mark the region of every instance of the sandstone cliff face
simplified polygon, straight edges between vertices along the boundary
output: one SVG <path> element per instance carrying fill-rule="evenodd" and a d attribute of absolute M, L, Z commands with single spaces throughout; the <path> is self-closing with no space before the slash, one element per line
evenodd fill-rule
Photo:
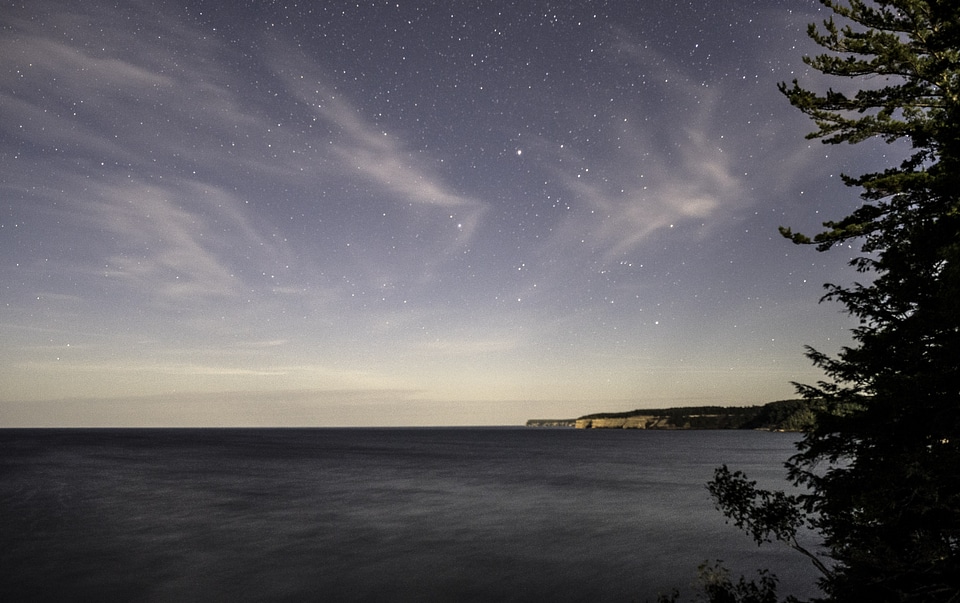
<path fill-rule="evenodd" d="M 574 427 L 576 420 L 574 419 L 531 419 L 526 422 L 526 426 L 531 427 Z"/>
<path fill-rule="evenodd" d="M 633 415 L 628 417 L 606 418 L 584 418 L 576 420 L 575 427 L 579 429 L 674 429 L 675 427 L 668 424 L 668 417 L 649 415 Z"/>

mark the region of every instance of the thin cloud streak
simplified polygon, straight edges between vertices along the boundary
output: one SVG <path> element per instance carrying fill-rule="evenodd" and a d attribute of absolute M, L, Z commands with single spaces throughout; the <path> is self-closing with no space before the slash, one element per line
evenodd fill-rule
<path fill-rule="evenodd" d="M 331 142 L 332 153 L 337 157 L 342 167 L 385 189 L 393 195 L 410 203 L 434 208 L 438 211 L 456 211 L 458 228 L 454 248 L 462 248 L 472 240 L 488 207 L 482 200 L 454 191 L 429 167 L 404 145 L 402 141 L 363 119 L 360 111 L 349 103 L 343 94 L 337 93 L 328 85 L 320 67 L 307 58 L 287 49 L 276 48 L 272 52 L 272 68 L 283 80 L 293 95 L 314 114 L 328 124 L 335 135 Z M 289 56 L 297 56 L 297 60 L 291 60 Z"/>
<path fill-rule="evenodd" d="M 186 188 L 181 190 L 129 180 L 125 182 L 90 186 L 89 195 L 79 206 L 91 229 L 99 228 L 110 234 L 111 250 L 102 269 L 103 276 L 121 280 L 147 296 L 174 302 L 182 302 L 199 297 L 234 297 L 247 285 L 237 276 L 238 268 L 226 255 L 246 248 L 248 260 L 255 266 L 273 265 L 282 253 L 254 228 L 239 209 L 240 202 L 224 191 L 209 188 L 197 183 L 180 183 Z M 251 265 L 244 268 L 251 273 Z"/>
<path fill-rule="evenodd" d="M 608 166 L 599 160 L 590 163 L 577 159 L 577 149 L 565 148 L 553 162 L 555 166 L 578 163 L 583 166 L 573 170 L 554 168 L 554 174 L 567 190 L 572 208 L 568 215 L 554 230 L 543 255 L 556 254 L 561 249 L 582 249 L 591 255 L 598 255 L 602 264 L 608 265 L 636 252 L 655 234 L 667 229 L 688 224 L 718 226 L 729 222 L 732 213 L 752 202 L 732 164 L 732 157 L 719 149 L 701 129 L 691 126 L 671 133 L 669 146 L 676 149 L 675 156 L 666 158 L 656 154 L 655 133 L 629 123 L 620 126 L 624 132 L 620 148 L 606 150 L 613 158 Z M 707 123 L 712 117 L 709 103 L 705 103 L 693 123 Z M 629 122 L 643 122 L 636 117 Z"/>
<path fill-rule="evenodd" d="M 502 339 L 483 339 L 479 340 L 471 339 L 464 340 L 440 339 L 424 343 L 421 347 L 431 352 L 439 353 L 445 356 L 467 356 L 487 354 L 497 354 L 512 351 L 518 348 L 520 342 L 515 338 L 506 338 Z"/>

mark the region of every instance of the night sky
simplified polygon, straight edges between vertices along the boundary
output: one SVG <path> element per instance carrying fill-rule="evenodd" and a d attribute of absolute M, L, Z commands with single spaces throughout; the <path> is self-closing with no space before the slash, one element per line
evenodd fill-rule
<path fill-rule="evenodd" d="M 815 0 L 726 0 L 668 3 L 635 1 L 315 2 L 219 1 L 79 2 L 5 2 L 0 12 L 0 425 L 484 425 L 648 407 L 758 404 L 795 395 L 791 381 L 814 382 L 822 376 L 802 354 L 807 343 L 831 354 L 848 342 L 852 321 L 837 304 L 818 304 L 824 282 L 852 282 L 851 249 L 820 253 L 781 238 L 777 225 L 813 234 L 822 221 L 843 216 L 860 201 L 838 178 L 900 163 L 895 149 L 879 144 L 837 147 L 803 139 L 814 126 L 778 93 L 776 83 L 796 79 L 822 89 L 829 83 L 809 72 L 800 57 L 818 50 L 806 37 L 806 24 L 827 17 Z"/>

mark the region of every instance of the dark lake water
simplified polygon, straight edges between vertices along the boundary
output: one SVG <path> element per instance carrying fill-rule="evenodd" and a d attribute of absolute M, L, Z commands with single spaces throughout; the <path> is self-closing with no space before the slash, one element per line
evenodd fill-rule
<path fill-rule="evenodd" d="M 647 601 L 676 586 L 689 595 L 699 562 L 721 558 L 738 573 L 769 566 L 781 577 L 781 591 L 810 595 L 816 576 L 808 561 L 780 545 L 759 548 L 715 511 L 705 486 L 716 466 L 726 463 L 766 485 L 780 485 L 796 436 L 762 432 L 720 431 L 675 432 L 517 428 L 454 428 L 446 429 L 177 430 L 0 430 L 0 600 L 210 601 Z"/>

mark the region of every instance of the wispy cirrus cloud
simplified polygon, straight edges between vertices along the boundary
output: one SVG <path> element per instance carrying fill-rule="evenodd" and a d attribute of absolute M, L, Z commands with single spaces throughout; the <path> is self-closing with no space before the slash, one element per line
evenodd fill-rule
<path fill-rule="evenodd" d="M 578 174 L 562 173 L 561 180 L 580 204 L 566 223 L 560 226 L 556 235 L 570 242 L 583 241 L 589 248 L 599 251 L 605 262 L 613 261 L 634 250 L 655 232 L 690 222 L 704 222 L 739 199 L 741 188 L 729 164 L 715 148 L 698 132 L 688 130 L 684 144 L 678 145 L 677 158 L 668 163 L 661 158 L 643 157 L 642 145 L 626 152 L 626 156 L 638 160 L 634 169 L 625 166 L 614 175 L 600 168 L 596 177 L 580 178 Z"/>
<path fill-rule="evenodd" d="M 271 53 L 271 68 L 285 83 L 295 98 L 331 127 L 330 147 L 340 166 L 340 173 L 361 177 L 378 186 L 400 202 L 441 212 L 455 211 L 458 217 L 457 246 L 467 244 L 475 234 L 482 216 L 488 208 L 486 203 L 480 199 L 452 188 L 428 162 L 418 156 L 401 139 L 390 134 L 363 117 L 362 112 L 345 97 L 330 86 L 321 66 L 308 57 L 286 48 L 275 48 Z"/>
<path fill-rule="evenodd" d="M 273 253 L 264 239 L 237 208 L 239 202 L 226 192 L 194 184 L 184 190 L 150 185 L 135 180 L 116 184 L 100 184 L 82 207 L 90 223 L 109 233 L 113 243 L 104 271 L 106 276 L 122 280 L 150 296 L 169 301 L 179 301 L 207 297 L 228 297 L 237 294 L 244 286 L 233 260 L 239 247 L 254 251 L 260 262 Z"/>
<path fill-rule="evenodd" d="M 19 219 L 47 223 L 43 238 L 51 253 L 45 257 L 41 270 L 70 281 L 83 274 L 123 283 L 142 297 L 181 304 L 211 298 L 225 299 L 258 286 L 250 276 L 270 267 L 283 255 L 282 244 L 270 238 L 271 224 L 255 220 L 237 186 L 244 178 L 266 183 L 304 173 L 300 167 L 264 151 L 273 145 L 290 150 L 292 134 L 272 131 L 273 120 L 258 112 L 256 98 L 250 103 L 241 93 L 240 77 L 223 64 L 221 44 L 181 20 L 166 18 L 150 5 L 138 7 L 158 18 L 137 20 L 148 25 L 133 31 L 124 25 L 124 11 L 111 12 L 95 5 L 72 11 L 58 10 L 58 3 L 45 3 L 48 19 L 19 19 L 15 10 L 3 16 L 11 35 L 0 41 L 0 50 L 12 66 L 0 72 L 0 109 L 5 117 L 0 126 L 30 157 L 3 184 Z M 99 280 L 87 277 L 83 287 L 88 288 Z M 52 223 L 62 234 L 52 238 Z M 61 35 L 63 31 L 77 31 L 76 37 Z M 84 249 L 82 254 L 70 253 L 71 248 Z"/>
<path fill-rule="evenodd" d="M 685 77 L 683 67 L 668 57 L 658 54 L 642 44 L 631 42 L 627 32 L 618 29 L 611 36 L 611 60 L 621 64 L 625 55 L 633 65 L 623 75 L 639 73 L 644 85 L 656 90 L 658 120 L 650 119 L 644 106 L 604 107 L 604 113 L 588 116 L 592 123 L 601 121 L 603 129 L 618 132 L 606 145 L 540 141 L 540 152 L 545 156 L 556 179 L 565 187 L 570 210 L 553 231 L 546 254 L 555 253 L 558 248 L 580 249 L 604 263 L 614 262 L 637 250 L 656 233 L 675 227 L 694 224 L 698 227 L 729 223 L 731 213 L 752 202 L 745 180 L 735 139 L 722 136 L 725 91 L 722 85 L 709 86 Z"/>
<path fill-rule="evenodd" d="M 93 228 L 88 233 L 70 232 L 68 238 L 94 237 L 103 229 L 112 237 L 98 246 L 104 256 L 84 259 L 97 271 L 106 265 L 110 274 L 167 299 L 231 295 L 246 286 L 229 255 L 239 244 L 225 245 L 224 221 L 241 237 L 239 245 L 268 260 L 275 242 L 264 243 L 272 225 L 253 222 L 251 204 L 272 204 L 290 189 L 309 195 L 321 190 L 337 203 L 341 188 L 370 185 L 373 199 L 392 204 L 404 221 L 386 225 L 404 246 L 402 261 L 421 268 L 406 279 L 428 281 L 439 263 L 473 242 L 488 207 L 484 200 L 457 190 L 445 181 L 437 160 L 422 156 L 398 136 L 387 136 L 346 97 L 333 91 L 316 59 L 283 51 L 266 53 L 241 70 L 223 58 L 233 54 L 224 41 L 184 21 L 161 14 L 165 8 L 142 7 L 155 17 L 148 28 L 135 32 L 123 26 L 124 15 L 93 6 L 75 13 L 56 10 L 59 4 L 49 2 L 50 19 L 42 22 L 8 16 L 13 35 L 0 43 L 5 56 L 15 57 L 14 68 L 0 75 L 0 108 L 6 133 L 36 153 L 32 171 L 19 170 L 3 185 L 20 199 L 18 210 L 26 214 L 41 211 L 92 217 L 69 225 Z M 252 69 L 282 91 L 279 97 L 259 91 L 249 80 Z M 361 273 L 385 264 L 385 257 L 361 258 Z M 57 33 L 73 28 L 82 32 L 83 45 Z M 204 199 L 229 192 L 233 198 L 222 204 L 206 203 Z M 312 211 L 317 207 L 290 207 L 290 217 Z M 70 208 L 64 206 L 61 192 L 75 190 Z M 328 245 L 341 231 L 321 233 Z M 258 263 L 242 253 L 245 264 Z M 326 127 L 310 128 L 315 121 Z"/>
<path fill-rule="evenodd" d="M 545 258 L 568 252 L 571 258 L 588 256 L 602 264 L 616 263 L 641 249 L 655 234 L 677 227 L 695 226 L 697 230 L 728 223 L 732 214 L 750 200 L 732 153 L 727 153 L 698 126 L 679 127 L 669 135 L 671 154 L 656 153 L 662 143 L 653 140 L 663 134 L 648 131 L 649 126 L 641 119 L 630 119 L 617 125 L 623 132 L 618 149 L 605 149 L 602 155 L 587 160 L 576 147 L 552 145 L 554 155 L 549 168 L 565 190 L 564 202 L 569 208 L 553 229 L 542 249 Z"/>

